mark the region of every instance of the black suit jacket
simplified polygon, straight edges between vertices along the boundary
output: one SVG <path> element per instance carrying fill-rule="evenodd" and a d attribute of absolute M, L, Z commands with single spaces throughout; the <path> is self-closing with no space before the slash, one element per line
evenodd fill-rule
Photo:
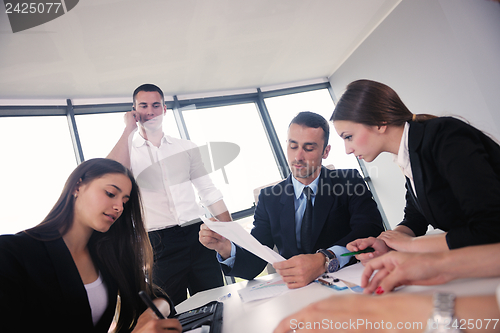
<path fill-rule="evenodd" d="M 320 176 L 314 205 L 312 233 L 314 252 L 321 248 L 325 249 L 334 245 L 344 246 L 355 239 L 378 235 L 384 230 L 380 214 L 370 192 L 356 169 L 335 170 L 329 170 L 323 167 Z M 288 259 L 300 253 L 297 247 L 295 227 L 294 191 L 290 175 L 287 179 L 274 186 L 263 189 L 260 194 L 254 217 L 254 225 L 251 234 L 263 244 L 271 248 L 275 245 L 283 257 Z M 237 247 L 235 263 L 232 270 L 227 265 L 222 265 L 225 274 L 241 277 L 247 279 L 252 279 L 260 273 L 267 263 L 246 250 Z"/>
<path fill-rule="evenodd" d="M 39 241 L 23 233 L 15 235 L 6 235 L 0 236 L 0 332 L 5 333 L 42 332 L 79 332 L 83 333 L 96 332 L 108 332 L 115 311 L 117 296 L 117 286 L 104 268 L 98 266 L 108 290 L 108 307 L 95 328 L 93 324 L 90 307 L 85 288 L 69 251 L 61 237 L 52 241 Z"/>
<path fill-rule="evenodd" d="M 408 181 L 404 221 L 400 224 L 410 228 L 418 236 L 425 234 L 428 225 L 447 231 L 446 241 L 450 249 L 473 245 L 500 242 L 500 147 L 490 138 L 475 128 L 457 119 L 448 117 L 440 117 L 422 123 L 410 122 L 408 146 L 416 193 L 416 197 L 411 191 L 411 186 Z"/>

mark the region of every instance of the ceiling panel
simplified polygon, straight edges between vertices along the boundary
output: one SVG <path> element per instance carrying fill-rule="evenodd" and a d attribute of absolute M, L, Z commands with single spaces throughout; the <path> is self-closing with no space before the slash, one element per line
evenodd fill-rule
<path fill-rule="evenodd" d="M 12 33 L 5 10 L 0 11 L 0 99 L 49 98 L 101 98 L 129 96 L 135 87 L 146 82 L 157 83 L 168 95 L 251 88 L 289 83 L 330 76 L 354 50 L 398 4 L 400 0 L 143 0 L 81 0 L 73 9 L 57 19 L 21 32 Z"/>

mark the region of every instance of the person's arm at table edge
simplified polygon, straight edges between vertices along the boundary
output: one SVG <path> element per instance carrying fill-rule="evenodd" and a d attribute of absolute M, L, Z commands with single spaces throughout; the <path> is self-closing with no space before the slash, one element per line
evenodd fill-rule
<path fill-rule="evenodd" d="M 493 255 L 500 250 L 500 243 L 494 244 L 466 247 L 454 250 L 440 252 L 420 254 L 415 253 L 411 254 L 410 259 L 405 260 L 411 260 L 409 267 L 404 261 L 391 268 L 394 264 L 387 256 L 399 254 L 388 254 L 373 261 L 367 264 L 363 273 L 363 279 L 370 279 L 370 284 L 375 283 L 371 280 L 377 278 L 372 276 L 375 270 L 389 267 L 391 275 L 396 274 L 398 283 L 410 283 L 439 284 L 448 282 L 455 279 L 464 278 L 495 277 L 500 275 L 500 257 Z M 425 265 L 424 269 L 426 273 L 422 276 L 416 278 L 412 270 L 412 265 Z M 384 280 L 389 277 L 383 277 Z M 373 285 L 370 289 L 374 289 Z"/>
<path fill-rule="evenodd" d="M 483 245 L 466 247 L 445 252 L 440 261 L 435 264 L 436 268 L 443 272 L 449 272 L 451 279 L 466 278 L 489 277 L 493 277 L 500 276 L 500 258 L 497 254 L 500 250 L 500 243 Z"/>
<path fill-rule="evenodd" d="M 351 295 L 336 295 L 311 304 L 299 311 L 283 319 L 273 333 L 279 333 L 292 332 L 294 324 L 318 322 L 325 319 L 340 322 L 359 319 L 359 312 L 363 313 L 367 321 L 373 322 L 378 319 L 387 323 L 391 322 L 394 326 L 398 321 L 414 323 L 405 331 L 412 332 L 422 332 L 426 327 L 432 313 L 433 305 L 433 295 L 411 294 L 393 294 L 379 298 L 371 296 Z M 494 318 L 499 318 L 500 313 L 495 295 L 483 295 L 480 296 L 457 297 L 455 303 L 455 314 L 456 322 L 449 324 L 450 329 L 454 325 L 462 326 L 463 331 L 468 333 L 475 332 L 493 332 L 498 330 L 500 323 Z M 347 326 L 346 332 L 355 332 L 356 326 Z M 324 331 L 319 327 L 317 330 L 308 330 L 308 332 L 319 332 Z M 383 332 L 390 330 L 381 328 L 376 330 L 369 330 Z M 473 325 L 469 325 L 472 321 Z"/>
<path fill-rule="evenodd" d="M 437 252 L 449 250 L 446 238 L 446 233 L 427 235 L 416 237 L 412 236 L 415 234 L 407 227 L 403 226 L 398 226 L 392 231 L 387 231 L 381 234 L 378 238 L 381 239 L 391 248 L 398 251 L 418 253 L 419 252 Z M 398 235 L 402 235 L 399 237 L 393 238 Z M 403 235 L 409 235 L 404 237 Z"/>

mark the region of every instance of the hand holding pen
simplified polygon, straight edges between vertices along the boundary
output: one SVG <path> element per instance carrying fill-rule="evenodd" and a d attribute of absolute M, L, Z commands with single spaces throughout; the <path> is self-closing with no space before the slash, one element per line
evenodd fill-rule
<path fill-rule="evenodd" d="M 165 332 L 165 330 L 175 331 L 181 333 L 182 331 L 182 327 L 180 323 L 177 319 L 165 319 L 164 315 L 160 312 L 155 304 L 145 292 L 141 291 L 139 294 L 141 298 L 151 311 L 145 311 L 139 318 L 137 324 L 132 333 L 156 333 Z M 158 302 L 164 301 L 165 303 L 166 301 L 160 298 Z"/>
<path fill-rule="evenodd" d="M 351 256 L 360 254 L 365 253 L 370 253 L 376 251 L 371 247 L 367 247 L 366 249 L 360 250 L 358 251 L 345 253 L 340 255 L 341 257 L 346 256 Z"/>
<path fill-rule="evenodd" d="M 358 239 L 347 244 L 346 248 L 350 251 L 356 252 L 364 250 L 370 247 L 374 249 L 374 252 L 362 253 L 356 254 L 356 258 L 364 265 L 370 260 L 374 258 L 382 255 L 392 250 L 386 245 L 384 241 L 378 238 L 370 237 L 368 238 Z"/>

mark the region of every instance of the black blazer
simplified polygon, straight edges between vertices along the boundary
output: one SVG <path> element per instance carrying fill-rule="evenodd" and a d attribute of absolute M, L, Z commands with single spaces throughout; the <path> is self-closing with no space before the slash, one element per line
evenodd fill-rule
<path fill-rule="evenodd" d="M 448 232 L 446 238 L 448 246 L 451 249 L 472 245 L 500 242 L 500 146 L 482 132 L 458 119 L 447 117 L 440 117 L 422 123 L 410 122 L 409 135 L 409 152 L 416 193 L 416 198 L 411 190 L 411 185 L 407 181 L 406 205 L 404 219 L 400 225 L 408 226 L 418 236 L 425 234 L 428 224 Z"/>
<path fill-rule="evenodd" d="M 370 192 L 356 169 L 330 170 L 322 167 L 314 206 L 312 234 L 314 247 L 313 253 L 320 248 L 325 249 L 334 245 L 344 246 L 354 240 L 371 236 L 377 236 L 384 230 L 380 214 Z M 283 257 L 288 259 L 300 253 L 297 247 L 295 227 L 294 191 L 290 175 L 287 179 L 274 186 L 263 189 L 260 194 L 254 217 L 254 225 L 251 234 L 263 244 L 271 248 L 275 245 Z M 232 270 L 227 265 L 222 265 L 225 274 L 241 277 L 247 279 L 252 279 L 260 273 L 266 265 L 265 261 L 237 246 L 235 263 Z"/>
<path fill-rule="evenodd" d="M 98 266 L 108 290 L 108 307 L 95 328 L 93 324 L 90 307 L 85 288 L 69 251 L 61 237 L 52 241 L 39 241 L 23 233 L 15 235 L 6 235 L 0 236 L 0 332 L 5 333 L 40 332 L 79 332 L 83 333 L 98 332 L 107 333 L 115 311 L 117 296 L 117 286 L 104 268 Z"/>

